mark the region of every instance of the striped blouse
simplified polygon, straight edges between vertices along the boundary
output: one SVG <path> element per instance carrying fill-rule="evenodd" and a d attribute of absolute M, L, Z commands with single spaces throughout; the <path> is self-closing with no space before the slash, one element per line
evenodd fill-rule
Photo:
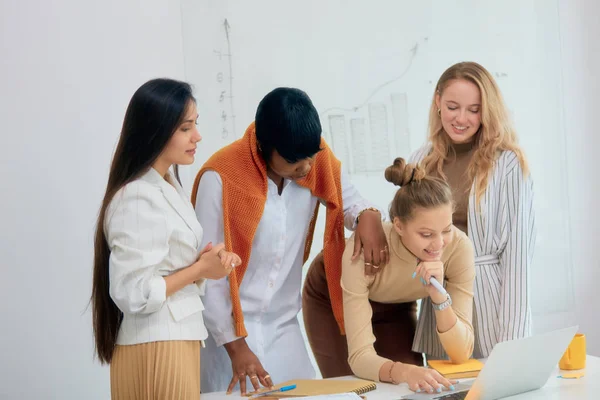
<path fill-rule="evenodd" d="M 474 244 L 476 272 L 474 292 L 474 315 L 473 322 L 475 334 L 474 358 L 487 357 L 496 343 L 531 335 L 532 326 L 531 317 L 529 273 L 533 255 L 536 236 L 535 217 L 533 206 L 533 183 L 529 175 L 525 177 L 516 154 L 511 151 L 504 151 L 499 154 L 485 192 L 480 201 L 480 210 L 476 206 L 474 183 L 469 196 L 468 219 L 468 235 Z M 428 297 L 422 303 L 412 351 L 424 352 L 431 358 L 447 358 L 436 332 L 435 315 Z M 420 162 L 429 153 L 431 146 L 426 145 L 411 155 L 410 162 Z"/>

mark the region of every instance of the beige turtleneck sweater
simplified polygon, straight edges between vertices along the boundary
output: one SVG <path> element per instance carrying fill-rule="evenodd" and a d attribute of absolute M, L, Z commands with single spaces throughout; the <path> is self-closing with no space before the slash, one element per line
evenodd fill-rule
<path fill-rule="evenodd" d="M 427 297 L 427 291 L 418 278 L 411 278 L 417 264 L 417 258 L 406 249 L 391 222 L 385 222 L 384 227 L 390 247 L 390 263 L 374 276 L 364 276 L 364 257 L 351 261 L 354 245 L 354 235 L 348 240 L 342 261 L 342 277 L 343 303 L 345 327 L 349 354 L 349 363 L 352 370 L 358 377 L 379 381 L 379 371 L 382 365 L 389 360 L 377 355 L 373 345 L 375 341 L 371 323 L 372 311 L 369 300 L 384 303 L 399 303 L 410 302 Z M 473 284 L 475 276 L 474 253 L 472 244 L 465 234 L 453 227 L 453 239 L 446 246 L 441 258 L 444 265 L 444 285 L 453 300 L 452 308 L 457 317 L 457 322 L 451 329 L 443 333 L 437 332 L 430 334 L 437 334 L 446 352 L 452 360 L 464 360 L 472 355 L 474 337 L 472 324 Z"/>
<path fill-rule="evenodd" d="M 455 210 L 453 216 L 453 225 L 468 235 L 468 213 L 469 197 L 472 181 L 468 176 L 467 170 L 474 153 L 474 141 L 460 144 L 451 144 L 448 156 L 444 163 L 442 170 L 446 177 L 446 180 L 452 191 L 455 204 Z"/>

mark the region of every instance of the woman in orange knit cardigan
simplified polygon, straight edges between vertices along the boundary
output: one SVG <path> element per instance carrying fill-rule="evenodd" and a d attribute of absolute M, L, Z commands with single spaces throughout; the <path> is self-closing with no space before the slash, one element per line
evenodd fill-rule
<path fill-rule="evenodd" d="M 343 172 L 340 164 L 322 138 L 318 113 L 306 93 L 294 88 L 278 88 L 269 93 L 259 104 L 255 119 L 242 138 L 222 149 L 210 158 L 198 174 L 192 192 L 198 218 L 204 228 L 204 241 L 225 242 L 227 249 L 234 249 L 243 261 L 227 279 L 215 284 L 209 282 L 204 299 L 206 306 L 204 317 L 211 336 L 202 355 L 203 365 L 212 367 L 202 369 L 202 391 L 232 391 L 238 383 L 243 395 L 249 382 L 254 389 L 291 379 L 314 378 L 314 373 L 301 333 L 297 317 L 301 307 L 302 266 L 310 251 L 318 204 L 326 205 L 326 222 L 323 251 L 327 282 L 333 282 L 330 293 L 338 326 L 343 326 L 342 296 L 339 284 L 341 273 L 341 256 L 345 247 L 344 228 L 356 230 L 357 253 L 362 246 L 366 260 L 378 265 L 387 262 L 387 244 L 379 212 L 363 199 Z"/>

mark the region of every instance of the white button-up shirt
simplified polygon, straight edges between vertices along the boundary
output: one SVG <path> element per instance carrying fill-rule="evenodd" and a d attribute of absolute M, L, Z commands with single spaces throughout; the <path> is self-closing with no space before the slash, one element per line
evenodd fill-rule
<path fill-rule="evenodd" d="M 308 189 L 288 180 L 284 180 L 284 187 L 280 196 L 276 184 L 269 179 L 267 197 L 263 214 L 256 231 L 246 272 L 240 286 L 241 305 L 248 334 L 246 341 L 274 382 L 282 382 L 290 379 L 311 378 L 315 376 L 300 329 L 297 316 L 301 308 L 301 287 L 304 250 L 310 222 L 318 200 Z M 208 281 L 204 298 L 205 308 L 204 314 L 206 325 L 211 335 L 207 341 L 207 347 L 202 350 L 202 392 L 225 391 L 232 377 L 231 362 L 222 344 L 236 340 L 228 279 Z M 215 171 L 206 171 L 200 180 L 196 202 L 196 213 L 204 231 L 202 247 L 209 242 L 216 244 L 224 241 L 222 194 L 222 180 Z M 343 172 L 341 179 L 345 227 L 354 230 L 356 218 L 360 211 L 373 205 L 362 198 Z M 243 214 L 236 218 L 246 218 Z"/>

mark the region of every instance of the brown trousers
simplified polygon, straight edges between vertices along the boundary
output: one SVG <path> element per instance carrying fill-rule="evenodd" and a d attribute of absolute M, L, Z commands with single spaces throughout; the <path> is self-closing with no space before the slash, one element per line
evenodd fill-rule
<path fill-rule="evenodd" d="M 304 323 L 308 339 L 317 363 L 323 378 L 328 378 L 349 375 L 353 374 L 348 363 L 348 351 L 346 337 L 340 334 L 339 328 L 333 315 L 324 268 L 322 252 L 313 261 L 309 268 L 304 285 L 302 298 Z M 372 324 L 376 340 L 374 347 L 378 355 L 396 361 L 418 365 L 423 365 L 422 355 L 411 350 L 416 327 L 416 302 L 393 304 L 378 303 L 370 301 L 373 311 Z"/>

